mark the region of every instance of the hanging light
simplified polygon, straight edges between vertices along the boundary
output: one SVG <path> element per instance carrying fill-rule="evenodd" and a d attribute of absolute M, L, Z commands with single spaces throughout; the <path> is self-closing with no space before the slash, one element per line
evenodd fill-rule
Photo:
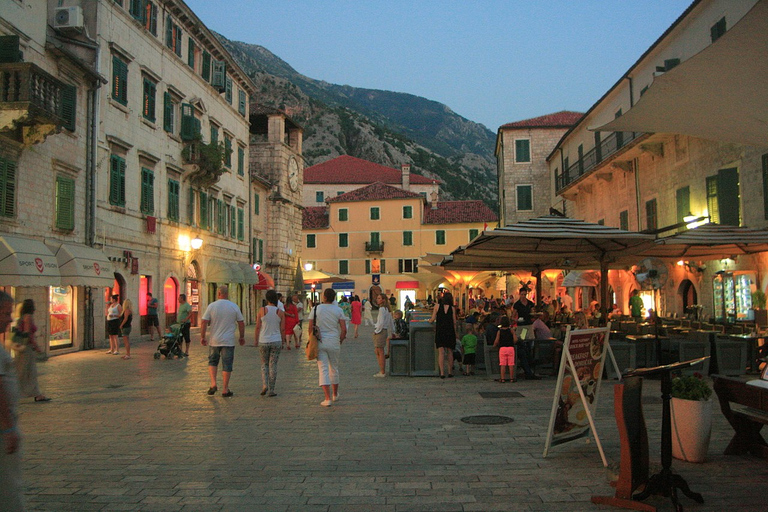
<path fill-rule="evenodd" d="M 193 250 L 198 250 L 202 247 L 203 243 L 203 239 L 202 239 L 198 236 L 197 236 L 190 241 L 190 245 Z"/>

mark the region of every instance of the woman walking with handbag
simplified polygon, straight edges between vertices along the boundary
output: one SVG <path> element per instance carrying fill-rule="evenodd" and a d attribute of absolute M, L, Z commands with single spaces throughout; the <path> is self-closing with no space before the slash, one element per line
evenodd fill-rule
<path fill-rule="evenodd" d="M 286 340 L 285 327 L 285 313 L 277 308 L 278 294 L 273 290 L 268 290 L 265 297 L 267 302 L 267 306 L 260 308 L 257 318 L 255 330 L 255 346 L 259 348 L 262 364 L 261 369 L 263 386 L 260 395 L 276 396 L 275 387 L 277 372 L 277 365 L 281 349 Z"/>
<path fill-rule="evenodd" d="M 384 295 L 380 294 L 377 298 L 379 309 L 377 320 L 374 326 L 374 332 L 373 339 L 375 352 L 380 371 L 373 376 L 382 378 L 386 376 L 386 361 L 389 351 L 389 343 L 395 331 L 393 318 L 390 311 L 390 304 Z"/>
<path fill-rule="evenodd" d="M 333 303 L 335 296 L 335 290 L 328 288 L 323 291 L 323 302 L 315 306 L 310 314 L 308 330 L 311 334 L 316 325 L 319 331 L 317 362 L 319 375 L 319 385 L 323 390 L 325 398 L 320 405 L 326 407 L 331 406 L 332 402 L 338 400 L 339 373 L 338 366 L 341 345 L 346 337 L 346 318 L 341 308 Z"/>
<path fill-rule="evenodd" d="M 34 300 L 27 299 L 17 306 L 17 321 L 13 329 L 14 349 L 16 353 L 15 365 L 20 387 L 21 396 L 34 397 L 35 402 L 46 402 L 52 400 L 41 393 L 38 383 L 38 376 L 36 364 L 36 353 L 42 352 L 35 340 L 35 334 L 37 330 L 33 316 L 35 311 Z"/>

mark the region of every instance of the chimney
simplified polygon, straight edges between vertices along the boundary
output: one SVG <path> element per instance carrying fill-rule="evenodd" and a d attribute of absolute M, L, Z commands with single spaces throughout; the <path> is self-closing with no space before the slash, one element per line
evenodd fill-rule
<path fill-rule="evenodd" d="M 435 210 L 439 207 L 437 206 L 438 200 L 438 194 L 437 190 L 435 190 L 430 194 L 431 198 L 431 209 Z"/>
<path fill-rule="evenodd" d="M 410 174 L 411 164 L 401 164 L 402 189 L 409 191 L 410 189 Z"/>

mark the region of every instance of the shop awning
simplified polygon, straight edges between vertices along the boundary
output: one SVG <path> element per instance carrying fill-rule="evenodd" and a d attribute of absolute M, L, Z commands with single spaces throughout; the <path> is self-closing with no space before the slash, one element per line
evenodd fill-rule
<path fill-rule="evenodd" d="M 347 281 L 345 282 L 335 282 L 331 284 L 332 289 L 337 290 L 354 290 L 355 286 L 355 282 L 353 281 Z"/>
<path fill-rule="evenodd" d="M 596 287 L 599 285 L 600 273 L 596 271 L 577 271 L 570 271 L 564 278 L 561 285 L 563 287 Z"/>
<path fill-rule="evenodd" d="M 58 264 L 62 286 L 77 286 L 110 287 L 114 285 L 114 269 L 113 265 L 102 251 L 91 247 L 73 244 L 46 243 L 45 245 L 54 253 Z"/>
<path fill-rule="evenodd" d="M 59 286 L 61 281 L 57 259 L 44 243 L 40 241 L 3 234 L 0 238 L 0 286 L 24 287 L 29 286 Z"/>
<path fill-rule="evenodd" d="M 259 283 L 259 276 L 258 274 L 251 265 L 243 262 L 238 262 L 240 263 L 235 263 L 240 269 L 243 275 L 243 279 L 241 282 L 248 285 L 254 285 Z"/>
<path fill-rule="evenodd" d="M 396 289 L 419 289 L 420 285 L 420 281 L 397 281 L 396 284 Z"/>
<path fill-rule="evenodd" d="M 260 271 L 256 273 L 258 274 L 259 281 L 252 286 L 256 290 L 265 290 L 274 289 L 275 285 L 274 280 L 270 275 L 264 272 Z"/>
<path fill-rule="evenodd" d="M 761 146 L 768 145 L 768 102 L 766 98 L 766 85 L 768 81 L 768 0 L 761 0 L 740 20 L 716 41 L 697 54 L 657 78 L 632 108 L 620 117 L 602 126 L 589 128 L 594 130 L 609 131 L 683 134 L 705 139 Z"/>
<path fill-rule="evenodd" d="M 229 283 L 242 283 L 244 278 L 239 266 L 237 263 L 216 259 L 210 259 L 207 265 L 205 274 L 206 280 L 210 283 L 220 283 L 224 284 Z"/>

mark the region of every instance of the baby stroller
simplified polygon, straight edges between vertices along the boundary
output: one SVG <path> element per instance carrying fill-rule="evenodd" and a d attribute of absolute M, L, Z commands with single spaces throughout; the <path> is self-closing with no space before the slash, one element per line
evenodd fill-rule
<path fill-rule="evenodd" d="M 166 359 L 172 359 L 174 356 L 180 359 L 184 357 L 184 354 L 182 348 L 183 337 L 181 333 L 181 324 L 172 324 L 169 329 L 163 336 L 154 355 L 154 359 L 160 359 L 161 356 L 165 356 Z"/>

